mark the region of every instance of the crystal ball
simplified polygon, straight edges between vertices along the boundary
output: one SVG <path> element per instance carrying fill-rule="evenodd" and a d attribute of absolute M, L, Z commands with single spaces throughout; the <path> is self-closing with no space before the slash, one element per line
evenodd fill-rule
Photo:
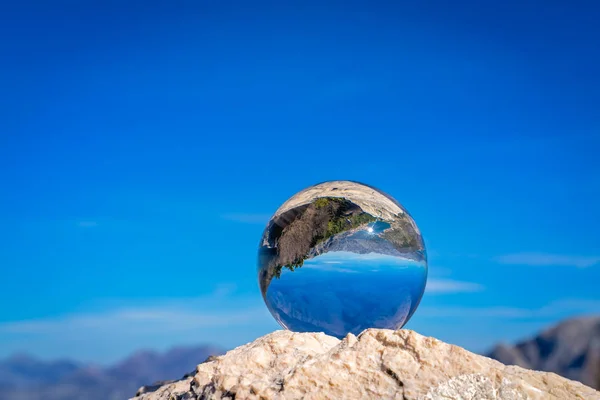
<path fill-rule="evenodd" d="M 371 186 L 351 181 L 328 181 L 304 189 L 287 200 L 271 217 L 263 233 L 259 247 L 258 264 L 258 277 L 261 293 L 269 311 L 282 327 L 296 332 L 322 332 L 340 339 L 349 333 L 358 334 L 368 328 L 398 329 L 405 325 L 415 311 L 425 290 L 427 275 L 427 256 L 422 236 L 413 219 L 403 206 L 389 195 Z"/>

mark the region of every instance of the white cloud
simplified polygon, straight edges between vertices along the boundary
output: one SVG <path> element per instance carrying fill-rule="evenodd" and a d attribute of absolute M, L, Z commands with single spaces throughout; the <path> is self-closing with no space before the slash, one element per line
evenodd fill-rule
<path fill-rule="evenodd" d="M 226 326 L 238 326 L 264 316 L 265 306 L 249 308 L 243 308 L 236 312 L 227 312 L 196 310 L 179 310 L 169 307 L 141 308 L 128 308 L 118 309 L 97 313 L 90 313 L 74 314 L 53 318 L 8 322 L 0 324 L 0 333 L 31 334 L 55 334 L 96 330 L 103 332 L 118 332 L 122 334 L 133 334 L 151 331 L 155 333 L 160 332 L 168 332 Z"/>
<path fill-rule="evenodd" d="M 189 343 L 214 343 L 228 348 L 244 343 L 278 328 L 258 293 L 254 296 L 241 295 L 235 292 L 235 285 L 219 285 L 213 293 L 203 297 L 183 299 L 155 300 L 146 304 L 118 301 L 100 308 L 88 308 L 80 312 L 50 317 L 0 323 L 0 358 L 16 352 L 27 351 L 42 357 L 53 358 L 62 357 L 100 361 L 112 361 L 140 348 L 162 348 Z"/>
<path fill-rule="evenodd" d="M 270 220 L 271 215 L 267 214 L 253 213 L 228 213 L 220 216 L 226 220 L 240 223 L 251 224 L 265 224 Z"/>
<path fill-rule="evenodd" d="M 98 225 L 97 221 L 87 220 L 77 221 L 77 226 L 84 228 L 90 228 L 98 226 Z"/>
<path fill-rule="evenodd" d="M 426 293 L 435 294 L 467 293 L 479 292 L 484 290 L 484 286 L 480 284 L 471 282 L 458 281 L 447 279 L 428 279 L 426 289 Z"/>
<path fill-rule="evenodd" d="M 345 264 L 352 263 L 378 264 L 393 265 L 414 266 L 423 267 L 425 266 L 424 262 L 418 262 L 408 258 L 377 253 L 372 252 L 363 254 L 355 253 L 348 251 L 333 251 L 324 253 L 314 258 L 306 260 L 304 264 L 312 265 L 313 264 L 317 265 L 339 263 Z"/>
<path fill-rule="evenodd" d="M 563 299 L 552 302 L 545 306 L 537 308 L 527 308 L 496 306 L 492 307 L 420 307 L 417 311 L 416 315 L 420 317 L 428 317 L 437 318 L 441 317 L 464 318 L 495 318 L 524 319 L 564 317 L 572 315 L 589 314 L 597 314 L 600 310 L 600 300 L 574 299 Z"/>
<path fill-rule="evenodd" d="M 220 283 L 222 284 L 218 284 L 212 294 L 215 297 L 226 296 L 234 294 L 237 289 L 237 284 L 235 283 Z"/>
<path fill-rule="evenodd" d="M 596 256 L 582 256 L 564 255 L 545 253 L 526 252 L 522 253 L 518 253 L 505 255 L 497 257 L 496 261 L 502 264 L 537 266 L 568 266 L 582 268 L 590 267 L 600 263 L 600 257 Z"/>

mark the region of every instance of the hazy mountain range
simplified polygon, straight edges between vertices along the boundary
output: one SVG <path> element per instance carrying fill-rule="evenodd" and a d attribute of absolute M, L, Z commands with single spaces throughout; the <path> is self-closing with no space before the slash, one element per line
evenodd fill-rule
<path fill-rule="evenodd" d="M 517 365 L 532 369 L 553 372 L 570 379 L 579 381 L 589 386 L 600 389 L 600 316 L 569 319 L 542 332 L 534 338 L 520 342 L 513 346 L 502 344 L 497 345 L 488 356 L 496 359 L 506 364 Z"/>
<path fill-rule="evenodd" d="M 69 361 L 42 361 L 26 355 L 17 355 L 0 362 L 0 398 L 4 400 L 122 400 L 132 397 L 141 386 L 164 380 L 177 379 L 194 370 L 196 365 L 204 361 L 211 355 L 222 354 L 223 350 L 213 346 L 174 348 L 165 353 L 146 351 L 136 353 L 121 362 L 109 367 L 85 365 Z"/>
<path fill-rule="evenodd" d="M 149 351 L 138 352 L 114 366 L 102 367 L 87 365 L 65 360 L 53 361 L 42 361 L 26 355 L 17 355 L 0 362 L 0 399 L 8 400 L 123 400 L 133 396 L 141 386 L 164 380 L 177 379 L 194 370 L 195 366 L 204 361 L 211 355 L 222 354 L 223 350 L 213 346 L 175 348 L 165 353 L 160 353 Z M 596 388 L 600 388 L 600 316 L 570 319 L 542 332 L 538 336 L 513 345 L 499 344 L 487 355 L 507 364 L 514 364 L 533 369 L 553 372 Z"/>

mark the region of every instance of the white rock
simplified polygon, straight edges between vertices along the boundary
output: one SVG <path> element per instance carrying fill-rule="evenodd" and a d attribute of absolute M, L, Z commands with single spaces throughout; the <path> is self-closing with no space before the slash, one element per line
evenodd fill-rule
<path fill-rule="evenodd" d="M 533 371 L 514 366 L 507 366 L 489 358 L 478 355 L 409 330 L 400 331 L 368 329 L 357 337 L 349 335 L 341 341 L 321 333 L 295 333 L 288 331 L 277 331 L 231 351 L 213 361 L 199 365 L 194 377 L 163 386 L 155 392 L 142 394 L 135 400 L 232 399 L 387 399 L 410 400 L 477 400 L 489 399 L 524 400 L 551 400 L 600 400 L 600 392 L 586 386 L 551 373 Z"/>

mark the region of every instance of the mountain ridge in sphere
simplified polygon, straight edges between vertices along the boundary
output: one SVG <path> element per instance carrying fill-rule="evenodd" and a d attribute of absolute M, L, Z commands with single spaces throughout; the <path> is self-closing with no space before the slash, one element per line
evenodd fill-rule
<path fill-rule="evenodd" d="M 321 331 L 340 338 L 351 332 L 356 334 L 367 328 L 400 329 L 414 313 L 424 292 L 427 275 L 427 260 L 425 246 L 419 230 L 409 213 L 392 197 L 371 186 L 349 181 L 332 181 L 315 185 L 296 193 L 275 212 L 264 231 L 259 248 L 258 277 L 261 294 L 271 314 L 282 327 L 296 331 Z"/>

